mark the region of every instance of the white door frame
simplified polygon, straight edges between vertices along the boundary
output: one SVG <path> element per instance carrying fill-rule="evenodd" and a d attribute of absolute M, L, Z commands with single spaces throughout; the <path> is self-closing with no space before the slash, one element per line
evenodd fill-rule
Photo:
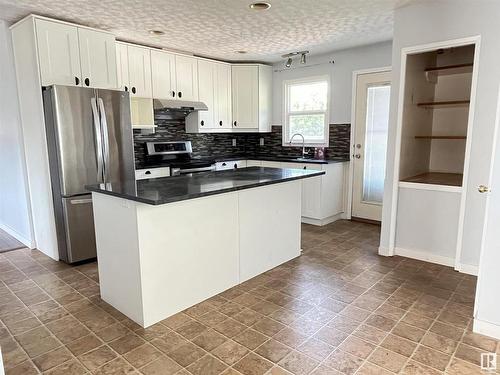
<path fill-rule="evenodd" d="M 393 190 L 390 220 L 389 246 L 387 250 L 383 252 L 383 255 L 391 256 L 395 255 L 396 222 L 397 212 L 397 206 L 399 191 L 399 174 L 401 143 L 402 122 L 405 82 L 406 66 L 407 56 L 413 54 L 427 52 L 442 48 L 456 47 L 473 44 L 475 47 L 471 90 L 465 155 L 463 179 L 460 206 L 455 262 L 455 270 L 460 271 L 468 271 L 461 268 L 460 260 L 462 249 L 462 242 L 465 211 L 465 207 L 468 179 L 472 137 L 472 133 L 474 122 L 474 111 L 476 95 L 479 61 L 479 55 L 481 36 L 474 36 L 402 48 L 401 53 L 400 80 L 398 98 L 396 137 L 392 191 Z"/>
<path fill-rule="evenodd" d="M 383 67 L 357 70 L 352 72 L 352 93 L 351 116 L 350 139 L 350 158 L 348 175 L 347 192 L 347 209 L 346 216 L 349 221 L 352 217 L 353 183 L 354 185 L 354 165 L 352 157 L 354 145 L 354 139 L 356 127 L 356 111 L 357 89 L 357 80 L 359 75 L 374 73 L 390 72 L 393 68 L 390 66 Z"/>

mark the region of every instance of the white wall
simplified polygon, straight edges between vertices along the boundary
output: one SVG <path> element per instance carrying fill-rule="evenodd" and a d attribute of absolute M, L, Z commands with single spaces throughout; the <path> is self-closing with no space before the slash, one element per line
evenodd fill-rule
<path fill-rule="evenodd" d="M 281 71 L 284 67 L 284 61 L 273 66 L 273 110 L 272 125 L 282 125 L 282 102 L 283 80 L 287 80 L 322 75 L 329 75 L 331 79 L 330 123 L 335 124 L 351 123 L 352 79 L 352 71 L 358 70 L 391 66 L 391 54 L 392 42 L 384 42 L 366 46 L 332 52 L 328 54 L 308 57 L 306 65 L 301 65 L 296 57 L 291 68 Z M 330 60 L 334 60 L 334 64 L 329 64 Z"/>
<path fill-rule="evenodd" d="M 26 176 L 25 167 L 24 150 L 22 144 L 22 131 L 20 119 L 16 80 L 10 31 L 4 21 L 0 21 L 0 80 L 1 84 L 0 99 L 0 228 L 6 231 L 28 246 L 32 246 L 32 236 Z"/>
<path fill-rule="evenodd" d="M 478 265 L 482 231 L 484 219 L 485 197 L 477 192 L 477 185 L 487 184 L 490 161 L 498 91 L 500 80 L 498 36 L 500 32 L 498 17 L 500 13 L 500 3 L 492 1 L 454 0 L 442 0 L 438 2 L 424 2 L 416 3 L 397 9 L 395 15 L 392 67 L 393 77 L 393 89 L 391 95 L 391 108 L 387 160 L 386 186 L 385 190 L 381 242 L 381 250 L 385 251 L 390 245 L 391 211 L 392 207 L 394 163 L 396 140 L 396 125 L 400 78 L 401 48 L 480 35 L 481 41 L 479 56 L 477 91 L 474 115 L 474 126 L 471 149 L 469 179 L 466 186 L 467 196 L 465 204 L 464 232 L 462 238 L 463 248 L 460 263 L 473 267 Z"/>

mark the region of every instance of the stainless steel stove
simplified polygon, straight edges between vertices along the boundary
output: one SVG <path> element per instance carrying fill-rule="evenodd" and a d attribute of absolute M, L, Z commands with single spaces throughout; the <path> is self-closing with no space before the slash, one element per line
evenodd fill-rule
<path fill-rule="evenodd" d="M 192 146 L 190 141 L 159 141 L 155 142 L 146 142 L 146 167 L 155 167 L 170 166 L 170 175 L 174 176 L 211 171 L 215 170 L 215 160 L 197 159 L 192 158 Z"/>

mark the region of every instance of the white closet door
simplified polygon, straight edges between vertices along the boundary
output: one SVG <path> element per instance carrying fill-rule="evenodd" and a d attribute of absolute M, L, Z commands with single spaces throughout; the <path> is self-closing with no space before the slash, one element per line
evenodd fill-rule
<path fill-rule="evenodd" d="M 177 95 L 180 100 L 193 101 L 198 101 L 199 97 L 198 92 L 198 60 L 192 57 L 176 55 L 175 57 L 176 83 Z"/>
<path fill-rule="evenodd" d="M 199 96 L 199 100 L 206 104 L 209 110 L 199 112 L 199 122 L 198 126 L 200 129 L 211 128 L 218 128 L 218 123 L 216 115 L 218 113 L 216 97 L 216 64 L 205 60 L 200 60 L 198 63 L 198 76 Z"/>
<path fill-rule="evenodd" d="M 220 128 L 232 128 L 231 99 L 231 66 L 226 64 L 216 64 L 216 86 L 215 84 L 216 92 L 217 103 L 216 112 L 216 121 Z"/>
<path fill-rule="evenodd" d="M 78 32 L 80 51 L 80 56 L 83 85 L 87 87 L 106 88 L 118 88 L 117 77 L 117 69 L 116 56 L 115 37 L 111 34 L 83 28 L 78 28 Z"/>
<path fill-rule="evenodd" d="M 130 88 L 131 96 L 150 98 L 152 97 L 152 86 L 151 67 L 150 50 L 145 48 L 137 47 L 128 45 L 128 58 L 129 70 Z"/>
<path fill-rule="evenodd" d="M 173 99 L 177 98 L 175 83 L 175 55 L 165 52 L 151 50 L 151 61 L 152 87 L 153 97 L 159 99 Z"/>
<path fill-rule="evenodd" d="M 77 27 L 55 22 L 37 19 L 36 22 L 36 34 L 38 49 L 41 80 L 43 86 L 55 84 L 79 86 L 82 86 Z"/>
<path fill-rule="evenodd" d="M 244 128 L 253 129 L 258 128 L 258 115 L 259 111 L 258 98 L 258 66 L 236 66 L 232 65 L 232 111 L 233 127 L 238 128 Z"/>

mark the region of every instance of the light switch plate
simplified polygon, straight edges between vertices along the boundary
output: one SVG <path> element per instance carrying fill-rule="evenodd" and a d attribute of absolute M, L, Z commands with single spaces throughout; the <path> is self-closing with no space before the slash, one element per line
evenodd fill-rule
<path fill-rule="evenodd" d="M 236 140 L 234 137 L 232 140 L 232 146 L 235 147 L 237 145 Z"/>
<path fill-rule="evenodd" d="M 259 140 L 259 144 L 260 146 L 264 146 L 264 139 L 262 136 Z"/>

